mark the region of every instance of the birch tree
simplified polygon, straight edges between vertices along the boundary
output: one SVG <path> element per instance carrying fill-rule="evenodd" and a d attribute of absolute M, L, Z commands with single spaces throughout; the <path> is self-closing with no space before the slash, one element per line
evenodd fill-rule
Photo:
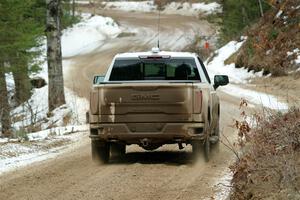
<path fill-rule="evenodd" d="M 46 25 L 47 47 L 48 76 L 49 84 L 48 94 L 48 98 L 49 112 L 53 110 L 61 105 L 65 104 L 64 86 L 62 68 L 61 42 L 61 25 L 60 21 L 61 13 L 61 0 L 46 0 L 47 8 Z"/>

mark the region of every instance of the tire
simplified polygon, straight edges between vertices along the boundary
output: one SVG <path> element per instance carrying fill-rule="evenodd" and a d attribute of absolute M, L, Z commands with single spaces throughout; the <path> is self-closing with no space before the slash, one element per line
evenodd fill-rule
<path fill-rule="evenodd" d="M 107 142 L 93 141 L 92 139 L 91 145 L 92 155 L 92 160 L 95 162 L 105 163 L 104 164 L 109 162 L 110 146 Z"/>
<path fill-rule="evenodd" d="M 126 151 L 126 146 L 125 144 L 111 143 L 110 146 L 111 155 L 117 157 L 123 157 L 125 155 Z"/>
<path fill-rule="evenodd" d="M 219 137 L 217 138 L 219 139 L 215 142 L 217 143 L 214 143 L 214 145 L 218 145 L 220 141 L 220 128 L 219 121 L 218 121 L 215 129 L 214 130 L 212 135 L 215 136 Z"/>

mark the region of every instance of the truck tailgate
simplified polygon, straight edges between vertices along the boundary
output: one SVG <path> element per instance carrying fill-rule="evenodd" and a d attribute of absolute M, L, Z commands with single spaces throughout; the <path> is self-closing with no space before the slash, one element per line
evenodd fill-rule
<path fill-rule="evenodd" d="M 137 83 L 127 83 L 125 84 L 106 84 L 95 87 L 92 95 L 91 102 L 95 108 L 95 101 L 98 101 L 97 105 L 98 114 L 100 114 L 101 122 L 127 123 L 134 122 L 173 122 L 192 121 L 193 105 L 193 94 L 194 92 L 193 83 Z"/>

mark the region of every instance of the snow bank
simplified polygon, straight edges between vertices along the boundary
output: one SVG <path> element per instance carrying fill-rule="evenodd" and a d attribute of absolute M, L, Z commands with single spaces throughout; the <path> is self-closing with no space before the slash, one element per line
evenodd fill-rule
<path fill-rule="evenodd" d="M 246 100 L 251 103 L 256 104 L 262 106 L 260 107 L 268 108 L 276 110 L 286 110 L 288 109 L 288 105 L 285 103 L 279 101 L 278 98 L 272 95 L 251 90 L 242 88 L 232 84 L 229 85 L 224 87 L 222 87 L 221 91 L 225 92 L 233 96 L 234 96 L 245 99 Z"/>
<path fill-rule="evenodd" d="M 217 50 L 213 53 L 217 56 L 215 56 L 212 61 L 208 62 L 210 60 L 209 59 L 205 62 L 206 66 L 211 77 L 215 75 L 220 74 L 228 75 L 230 79 L 230 82 L 235 83 L 247 83 L 249 78 L 258 77 L 262 77 L 262 72 L 256 73 L 252 71 L 250 72 L 249 73 L 247 69 L 241 68 L 235 68 L 235 64 L 225 65 L 223 62 L 233 54 L 239 50 L 242 45 L 245 41 L 245 40 L 240 42 L 234 41 L 232 41 L 227 44 L 218 50 Z"/>
<path fill-rule="evenodd" d="M 117 35 L 121 33 L 121 30 L 117 24 L 112 18 L 99 16 L 94 16 L 89 18 L 85 13 L 83 21 L 79 23 L 74 25 L 74 26 L 63 31 L 62 38 L 61 37 L 62 43 L 62 57 L 69 57 L 74 56 L 79 54 L 88 53 L 92 51 L 103 44 L 106 39 L 111 38 L 117 37 Z"/>
<path fill-rule="evenodd" d="M 89 128 L 88 125 L 78 125 L 74 126 L 72 125 L 68 125 L 70 126 L 56 127 L 52 128 L 33 133 L 28 134 L 28 140 L 31 141 L 39 141 L 44 140 L 48 138 L 53 135 L 60 136 L 69 134 L 77 132 L 84 132 L 88 131 Z"/>
<path fill-rule="evenodd" d="M 193 15 L 197 15 L 201 13 L 204 14 L 210 14 L 223 11 L 221 5 L 215 2 L 206 4 L 204 3 L 193 3 L 183 2 L 185 3 L 179 2 L 173 2 L 171 3 L 166 5 L 163 9 L 162 13 L 167 14 L 175 14 L 186 15 L 190 16 Z M 121 10 L 129 12 L 131 11 L 138 12 L 150 12 L 157 11 L 157 5 L 154 4 L 154 1 L 114 1 L 110 2 L 103 2 L 101 6 L 105 9 L 114 10 Z"/>
<path fill-rule="evenodd" d="M 66 104 L 61 106 L 57 108 L 47 117 L 48 113 L 48 86 L 38 89 L 34 89 L 33 94 L 29 100 L 12 111 L 11 115 L 15 118 L 22 119 L 12 124 L 16 131 L 32 124 L 39 125 L 42 130 L 55 126 L 61 126 L 66 125 L 63 119 L 69 118 L 68 124 L 85 124 L 85 114 L 88 109 L 88 101 L 84 98 L 79 97 L 66 87 L 65 90 Z"/>
<path fill-rule="evenodd" d="M 121 10 L 129 12 L 131 11 L 140 12 L 151 12 L 156 10 L 157 8 L 153 1 L 136 1 L 138 2 L 132 1 L 114 1 L 112 2 L 103 2 L 102 4 L 104 7 L 104 9 L 117 10 Z"/>
<path fill-rule="evenodd" d="M 222 11 L 222 9 L 221 5 L 215 2 L 206 4 L 204 3 L 191 3 L 185 2 L 183 3 L 173 2 L 171 3 L 166 5 L 162 13 L 167 14 L 175 14 L 186 15 L 190 16 L 193 15 L 197 15 L 201 13 L 205 15 L 210 14 L 217 13 Z"/>
<path fill-rule="evenodd" d="M 231 83 L 240 84 L 247 84 L 250 78 L 258 77 L 262 77 L 262 72 L 254 73 L 253 71 L 249 72 L 247 69 L 241 68 L 235 68 L 235 64 L 225 65 L 224 61 L 239 50 L 243 43 L 245 42 L 246 38 L 241 38 L 244 40 L 240 42 L 234 41 L 230 42 L 221 48 L 215 51 L 213 59 L 209 58 L 205 62 L 208 72 L 211 78 L 212 78 L 216 75 L 220 74 L 224 75 L 228 75 Z M 249 102 L 255 104 L 272 109 L 280 110 L 284 110 L 288 109 L 288 105 L 279 101 L 276 96 L 265 94 L 266 93 L 257 92 L 252 90 L 244 89 L 233 84 L 229 84 L 228 86 L 222 87 L 218 90 L 228 93 L 230 95 L 245 99 Z"/>

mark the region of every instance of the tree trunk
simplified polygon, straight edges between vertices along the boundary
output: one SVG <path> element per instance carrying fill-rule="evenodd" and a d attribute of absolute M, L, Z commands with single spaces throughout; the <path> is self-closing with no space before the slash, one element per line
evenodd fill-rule
<path fill-rule="evenodd" d="M 242 9 L 242 15 L 243 19 L 242 17 L 243 21 L 243 25 L 246 26 L 248 22 L 248 18 L 246 10 L 243 4 Z"/>
<path fill-rule="evenodd" d="M 65 104 L 64 88 L 63 75 L 62 66 L 61 43 L 61 28 L 60 19 L 61 13 L 60 0 L 46 0 L 47 6 L 47 21 L 46 25 L 47 45 L 47 50 L 48 72 L 49 85 L 48 94 L 48 98 L 49 112 L 62 105 Z"/>
<path fill-rule="evenodd" d="M 260 9 L 261 17 L 265 16 L 264 15 L 262 4 L 261 0 L 258 0 L 259 5 Z"/>
<path fill-rule="evenodd" d="M 0 119 L 2 127 L 2 131 L 3 135 L 9 137 L 11 134 L 11 127 L 10 112 L 10 108 L 8 98 L 7 86 L 5 78 L 5 71 L 4 64 L 2 61 L 0 64 Z"/>
<path fill-rule="evenodd" d="M 28 67 L 27 58 L 22 58 L 21 60 L 15 63 L 13 62 L 11 62 L 11 66 L 12 65 L 14 69 L 12 71 L 15 84 L 15 98 L 17 105 L 19 105 L 24 102 L 28 100 L 30 97 L 30 92 L 31 88 L 30 79 L 28 73 Z"/>

